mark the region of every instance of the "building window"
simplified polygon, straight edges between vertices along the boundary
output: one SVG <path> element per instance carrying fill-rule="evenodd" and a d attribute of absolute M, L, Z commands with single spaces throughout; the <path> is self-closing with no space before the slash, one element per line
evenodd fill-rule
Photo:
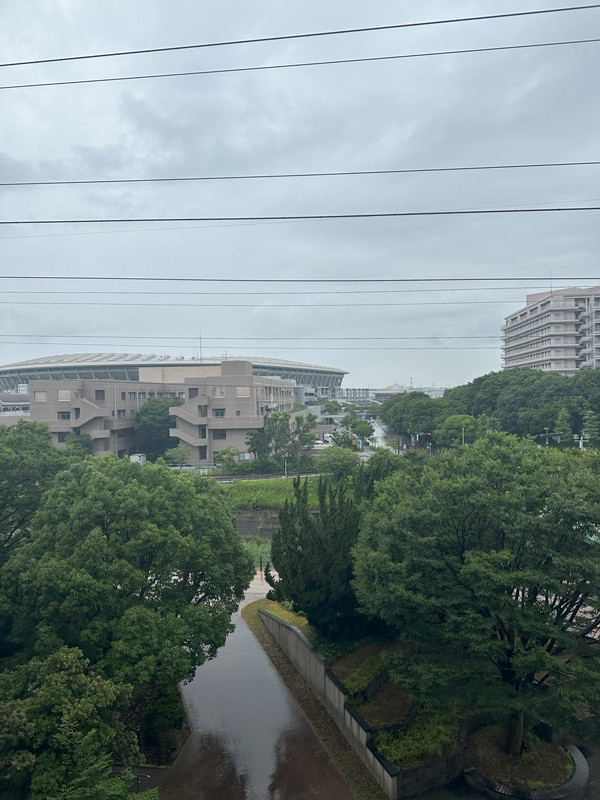
<path fill-rule="evenodd" d="M 212 412 L 214 417 L 225 417 L 225 411 L 227 411 L 223 408 L 214 408 Z"/>
<path fill-rule="evenodd" d="M 206 438 L 206 432 L 207 430 L 206 425 L 201 425 L 199 426 L 198 427 L 198 434 L 200 439 L 202 439 Z"/>
<path fill-rule="evenodd" d="M 66 432 L 59 432 L 57 435 L 57 442 L 60 443 L 64 443 L 66 438 L 67 434 Z"/>
<path fill-rule="evenodd" d="M 149 392 L 148 395 L 148 399 L 153 399 L 155 397 L 155 393 L 153 392 Z"/>
<path fill-rule="evenodd" d="M 144 392 L 139 392 L 138 396 L 140 400 L 141 399 L 146 399 L 146 393 Z"/>
<path fill-rule="evenodd" d="M 61 420 L 70 420 L 71 416 L 70 411 L 59 411 L 58 414 L 58 419 Z"/>
<path fill-rule="evenodd" d="M 207 458 L 207 446 L 200 446 L 199 449 L 199 459 L 202 460 L 206 460 Z"/>
<path fill-rule="evenodd" d="M 121 400 L 125 400 L 126 398 L 126 394 L 125 392 L 121 392 Z"/>
<path fill-rule="evenodd" d="M 178 398 L 185 398 L 185 393 L 183 392 L 178 392 Z"/>
<path fill-rule="evenodd" d="M 198 388 L 190 388 L 188 391 L 189 399 L 192 399 L 197 397 L 199 393 L 199 392 Z"/>
<path fill-rule="evenodd" d="M 122 419 L 126 418 L 126 410 L 124 409 L 118 409 L 117 411 L 117 415 L 116 415 L 118 419 Z"/>
<path fill-rule="evenodd" d="M 225 440 L 227 437 L 227 431 L 225 430 L 213 430 L 212 432 L 212 436 L 213 440 Z"/>
<path fill-rule="evenodd" d="M 63 390 L 59 389 L 57 393 L 57 400 L 60 402 L 66 402 L 71 400 L 71 390 Z"/>
<path fill-rule="evenodd" d="M 47 402 L 47 391 L 38 390 L 34 392 L 34 401 L 37 402 Z"/>
<path fill-rule="evenodd" d="M 95 395 L 95 401 L 99 402 L 100 401 L 104 401 L 105 399 L 105 390 L 101 390 L 97 389 L 95 391 L 94 397 Z"/>
<path fill-rule="evenodd" d="M 198 416 L 203 417 L 207 417 L 208 407 L 207 405 L 200 405 L 202 406 L 198 406 Z"/>
<path fill-rule="evenodd" d="M 75 408 L 73 409 L 74 413 L 74 417 L 75 419 L 79 419 L 80 417 L 80 408 Z"/>
<path fill-rule="evenodd" d="M 129 392 L 128 394 L 129 400 L 135 400 L 136 398 L 136 392 Z"/>
<path fill-rule="evenodd" d="M 241 416 L 241 412 L 240 410 L 236 410 L 236 416 Z"/>

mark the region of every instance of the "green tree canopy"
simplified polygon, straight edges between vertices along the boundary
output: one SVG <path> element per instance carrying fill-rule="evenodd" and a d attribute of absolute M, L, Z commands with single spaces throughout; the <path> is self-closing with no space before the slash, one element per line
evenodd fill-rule
<path fill-rule="evenodd" d="M 478 423 L 476 419 L 469 415 L 463 415 L 457 414 L 446 417 L 442 424 L 434 430 L 434 439 L 437 446 L 444 448 L 451 448 L 460 445 L 473 443 L 476 439 L 478 435 Z"/>
<path fill-rule="evenodd" d="M 192 676 L 196 666 L 215 654 L 230 629 L 230 616 L 240 600 L 252 574 L 252 564 L 245 553 L 219 487 L 211 481 L 195 481 L 162 465 L 138 465 L 109 456 L 100 460 L 90 459 L 74 464 L 47 493 L 35 520 L 30 539 L 14 552 L 3 570 L 2 587 L 13 622 L 12 640 L 26 654 L 48 655 L 64 646 L 77 648 L 108 678 L 138 687 L 148 684 L 169 685 Z"/>
<path fill-rule="evenodd" d="M 150 398 L 136 413 L 135 427 L 140 439 L 140 447 L 150 461 L 154 461 L 165 454 L 166 449 L 177 447 L 178 440 L 170 435 L 170 428 L 174 426 L 174 419 L 169 413 L 169 408 L 183 404 L 183 400 L 179 398 L 166 399 Z"/>
<path fill-rule="evenodd" d="M 164 454 L 165 461 L 169 464 L 177 465 L 178 466 L 187 465 L 191 463 L 192 455 L 192 449 L 190 445 L 180 442 L 177 446 L 166 450 Z"/>
<path fill-rule="evenodd" d="M 51 484 L 58 472 L 67 465 L 67 455 L 53 446 L 50 432 L 46 425 L 23 420 L 13 427 L 0 426 L 0 565 L 5 561 L 11 551 L 28 536 L 31 520 L 38 508 L 43 494 Z"/>
<path fill-rule="evenodd" d="M 329 473 L 335 481 L 348 476 L 357 468 L 359 462 L 359 458 L 357 453 L 350 449 L 334 445 L 325 448 L 317 454 L 315 461 L 317 469 L 320 473 Z"/>
<path fill-rule="evenodd" d="M 116 685 L 94 671 L 78 650 L 63 647 L 44 659 L 36 657 L 26 664 L 0 674 L 0 789 L 5 800 L 19 800 L 26 797 L 35 800 L 123 800 L 130 796 L 131 770 L 138 753 L 134 735 L 124 729 L 120 716 L 126 707 L 130 687 Z M 114 761 L 124 765 L 120 776 L 113 773 Z M 148 799 L 157 796 L 155 792 L 143 794 Z"/>
<path fill-rule="evenodd" d="M 357 603 L 351 584 L 353 575 L 351 550 L 358 533 L 359 511 L 344 483 L 335 486 L 323 478 L 319 479 L 318 492 L 319 512 L 317 517 L 308 508 L 307 483 L 295 478 L 294 483 L 294 499 L 286 503 L 280 514 L 280 528 L 274 532 L 271 552 L 274 565 L 279 575 L 279 583 L 274 585 L 279 595 L 291 600 L 295 609 L 305 613 L 310 624 L 326 635 L 335 636 L 356 632 L 365 621 L 356 613 Z"/>
<path fill-rule="evenodd" d="M 523 744 L 523 726 L 542 717 L 570 716 L 577 703 L 600 701 L 600 655 L 592 637 L 600 634 L 600 543 L 596 524 L 600 514 L 600 482 L 586 454 L 561 452 L 501 434 L 492 434 L 476 443 L 432 458 L 410 479 L 402 472 L 379 484 L 380 491 L 367 514 L 355 552 L 356 592 L 365 609 L 395 627 L 403 647 L 394 675 L 417 694 L 451 696 L 456 687 L 474 703 L 512 710 L 507 746 L 508 752 L 519 753 Z"/>

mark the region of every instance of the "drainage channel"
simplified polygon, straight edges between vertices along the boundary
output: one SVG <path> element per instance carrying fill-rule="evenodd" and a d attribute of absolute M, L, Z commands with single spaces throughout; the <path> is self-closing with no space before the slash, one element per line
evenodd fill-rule
<path fill-rule="evenodd" d="M 215 659 L 198 668 L 194 679 L 183 687 L 183 695 L 193 733 L 160 788 L 160 800 L 310 800 L 356 800 L 327 754 L 317 736 L 238 611 L 232 619 L 237 627 Z M 245 603 L 265 595 L 268 588 L 258 574 L 246 595 Z"/>

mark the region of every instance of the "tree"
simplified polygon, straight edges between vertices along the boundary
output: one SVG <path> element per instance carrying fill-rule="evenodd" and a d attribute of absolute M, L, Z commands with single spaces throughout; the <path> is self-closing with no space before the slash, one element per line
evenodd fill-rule
<path fill-rule="evenodd" d="M 542 717 L 569 717 L 577 703 L 597 703 L 600 699 L 600 656 L 593 639 L 600 631 L 600 541 L 596 530 L 600 507 L 600 483 L 588 454 L 547 449 L 503 434 L 493 434 L 470 445 L 432 458 L 409 481 L 400 472 L 382 483 L 366 518 L 355 552 L 356 592 L 365 609 L 395 628 L 403 647 L 393 670 L 394 677 L 420 696 L 455 696 L 458 688 L 462 701 L 511 710 L 506 744 L 508 753 L 520 754 L 528 726 Z"/>
<path fill-rule="evenodd" d="M 146 453 L 148 460 L 154 461 L 165 454 L 166 449 L 177 447 L 178 440 L 170 435 L 169 431 L 173 424 L 173 419 L 169 413 L 169 408 L 183 404 L 182 398 L 163 399 L 151 398 L 136 413 L 135 429 L 139 433 L 141 450 Z"/>
<path fill-rule="evenodd" d="M 215 454 L 214 459 L 216 463 L 227 469 L 231 469 L 236 464 L 236 460 L 240 453 L 238 449 L 232 446 L 228 446 Z"/>
<path fill-rule="evenodd" d="M 81 458 L 84 458 L 92 454 L 92 442 L 90 434 L 84 433 L 68 433 L 65 438 L 66 449 L 70 455 Z"/>
<path fill-rule="evenodd" d="M 358 448 L 355 439 L 352 434 L 347 431 L 337 431 L 332 434 L 332 439 L 334 444 L 339 447 L 345 448 L 351 450 L 357 450 Z"/>
<path fill-rule="evenodd" d="M 469 415 L 449 415 L 444 421 L 434 432 L 434 439 L 438 447 L 447 448 L 451 448 L 460 445 L 473 443 L 477 437 L 478 433 L 478 424 L 476 419 Z"/>
<path fill-rule="evenodd" d="M 589 408 L 583 415 L 583 420 L 582 433 L 591 447 L 596 447 L 600 442 L 600 423 L 597 414 Z"/>
<path fill-rule="evenodd" d="M 43 494 L 49 487 L 58 472 L 67 465 L 67 455 L 53 446 L 50 432 L 46 425 L 23 420 L 13 427 L 0 426 L 0 565 L 5 561 L 11 551 L 28 537 L 31 520 L 38 508 Z"/>
<path fill-rule="evenodd" d="M 559 410 L 554 423 L 554 427 L 553 431 L 557 434 L 557 439 L 560 444 L 569 446 L 572 445 L 572 435 L 573 431 L 571 419 L 571 415 L 565 405 L 562 405 Z"/>
<path fill-rule="evenodd" d="M 267 454 L 269 447 L 269 442 L 264 429 L 260 428 L 255 430 L 249 430 L 247 433 L 245 443 L 249 452 L 254 454 L 255 458 L 258 458 Z"/>
<path fill-rule="evenodd" d="M 100 459 L 90 459 L 74 464 L 46 494 L 35 519 L 30 539 L 14 552 L 2 571 L 3 601 L 12 618 L 12 640 L 25 656 L 50 654 L 64 646 L 77 648 L 106 678 L 138 688 L 146 685 L 167 686 L 192 676 L 196 666 L 214 655 L 230 630 L 230 619 L 248 584 L 254 568 L 243 547 L 219 486 L 208 480 L 199 481 L 161 465 L 140 465 L 110 456 Z"/>
<path fill-rule="evenodd" d="M 0 788 L 6 800 L 17 800 L 25 797 L 36 800 L 125 800 L 129 797 L 133 765 L 139 756 L 134 734 L 126 731 L 120 718 L 127 705 L 129 689 L 104 678 L 90 667 L 80 651 L 64 647 L 44 659 L 37 657 L 26 664 L 0 673 Z M 124 765 L 119 776 L 112 771 L 114 761 Z M 148 800 L 157 796 L 155 791 L 142 794 Z"/>
<path fill-rule="evenodd" d="M 323 473 L 329 473 L 336 481 L 348 476 L 356 469 L 359 463 L 359 458 L 357 453 L 348 449 L 334 445 L 325 449 L 316 456 L 315 460 L 318 472 Z"/>
<path fill-rule="evenodd" d="M 296 416 L 290 432 L 290 436 L 289 443 L 287 447 L 287 455 L 291 457 L 294 461 L 299 461 L 303 453 L 311 449 L 314 445 L 316 438 L 314 432 L 317 417 L 314 414 L 310 413 L 305 416 L 300 414 Z"/>
<path fill-rule="evenodd" d="M 278 594 L 291 600 L 295 609 L 305 613 L 310 624 L 326 635 L 337 636 L 357 632 L 365 621 L 356 613 L 357 602 L 351 583 L 353 576 L 351 549 L 358 535 L 359 512 L 344 483 L 335 486 L 323 478 L 319 479 L 318 491 L 319 515 L 314 516 L 308 506 L 306 480 L 303 484 L 297 477 L 294 481 L 294 499 L 286 503 L 280 514 L 280 528 L 274 531 L 271 550 L 273 563 L 279 575 L 279 582 L 274 582 Z"/>
<path fill-rule="evenodd" d="M 288 413 L 276 411 L 272 411 L 268 415 L 265 420 L 264 430 L 265 436 L 270 445 L 273 455 L 279 455 L 285 452 L 289 446 L 290 440 L 290 423 L 291 417 Z"/>
<path fill-rule="evenodd" d="M 300 459 L 302 451 L 310 449 L 314 445 L 315 437 L 313 430 L 316 422 L 315 414 L 296 415 L 293 420 L 290 414 L 283 412 L 273 411 L 266 417 L 264 429 L 266 439 L 270 442 L 273 456 L 286 456 L 296 461 Z"/>
<path fill-rule="evenodd" d="M 339 402 L 335 400 L 327 399 L 320 401 L 322 414 L 328 415 L 332 415 L 341 414 L 342 408 Z"/>
<path fill-rule="evenodd" d="M 182 442 L 175 447 L 165 450 L 164 457 L 167 463 L 179 466 L 190 464 L 192 457 L 192 447 Z"/>

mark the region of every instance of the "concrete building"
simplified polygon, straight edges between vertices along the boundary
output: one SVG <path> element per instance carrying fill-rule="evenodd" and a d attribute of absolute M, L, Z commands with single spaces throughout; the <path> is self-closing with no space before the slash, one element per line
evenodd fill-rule
<path fill-rule="evenodd" d="M 53 435 L 54 443 L 60 446 L 68 434 L 90 434 L 93 455 L 100 456 L 111 452 L 121 457 L 139 453 L 139 443 L 135 428 L 135 413 L 150 399 L 180 399 L 184 404 L 171 409 L 177 423 L 170 434 L 192 447 L 192 464 L 212 466 L 216 453 L 228 445 L 246 453 L 245 437 L 248 431 L 263 428 L 267 412 L 275 409 L 292 414 L 294 404 L 291 382 L 273 378 L 254 377 L 252 364 L 248 362 L 224 361 L 211 375 L 185 378 L 175 384 L 152 381 L 101 379 L 68 379 L 30 380 L 29 395 L 10 395 L 11 404 L 28 399 L 29 413 L 0 414 L 0 424 L 13 425 L 23 418 L 46 423 Z"/>
<path fill-rule="evenodd" d="M 274 378 L 255 377 L 252 373 L 252 365 L 248 362 L 223 362 L 221 366 L 222 374 L 218 377 L 198 379 L 186 379 L 185 404 L 170 409 L 176 420 L 176 427 L 170 430 L 172 435 L 192 448 L 193 455 L 190 463 L 202 465 L 214 463 L 214 456 L 223 448 L 232 447 L 245 454 L 247 448 L 245 443 L 247 432 L 264 427 L 265 418 L 269 411 L 293 412 L 294 403 L 291 383 Z"/>
<path fill-rule="evenodd" d="M 526 306 L 506 317 L 502 332 L 503 369 L 529 368 L 559 372 L 565 375 L 573 375 L 578 369 L 600 366 L 600 286 L 585 288 L 576 287 L 527 295 Z"/>

